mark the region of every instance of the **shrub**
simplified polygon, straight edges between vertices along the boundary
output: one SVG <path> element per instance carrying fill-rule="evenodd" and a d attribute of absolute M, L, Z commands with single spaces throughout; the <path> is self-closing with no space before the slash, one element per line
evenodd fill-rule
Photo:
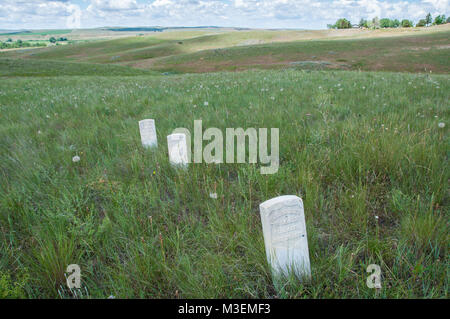
<path fill-rule="evenodd" d="M 340 19 L 339 18 L 335 24 L 335 27 L 338 29 L 344 29 L 351 28 L 352 26 L 350 21 L 344 18 Z"/>
<path fill-rule="evenodd" d="M 365 19 L 361 18 L 360 22 L 359 23 L 359 27 L 364 28 L 362 27 L 367 28 L 368 28 L 368 21 Z"/>
<path fill-rule="evenodd" d="M 412 21 L 407 19 L 403 19 L 401 22 L 401 26 L 405 28 L 410 27 L 414 26 L 413 25 L 413 22 Z"/>
<path fill-rule="evenodd" d="M 391 20 L 388 18 L 384 18 L 380 20 L 380 27 L 383 28 L 387 28 L 391 27 Z"/>
<path fill-rule="evenodd" d="M 391 20 L 391 24 L 390 26 L 394 28 L 398 28 L 400 25 L 400 21 L 397 19 L 393 19 L 395 20 Z"/>
<path fill-rule="evenodd" d="M 445 15 L 439 15 L 435 17 L 434 24 L 436 25 L 445 24 L 446 22 L 446 20 Z"/>
<path fill-rule="evenodd" d="M 424 19 L 420 19 L 416 25 L 416 27 L 425 27 L 426 25 L 426 20 Z"/>

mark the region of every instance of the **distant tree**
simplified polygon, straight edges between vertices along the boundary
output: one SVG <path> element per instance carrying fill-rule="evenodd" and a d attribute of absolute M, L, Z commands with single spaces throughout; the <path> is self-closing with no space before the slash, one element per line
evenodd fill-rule
<path fill-rule="evenodd" d="M 426 20 L 424 19 L 420 19 L 416 25 L 416 27 L 425 27 L 426 25 Z"/>
<path fill-rule="evenodd" d="M 398 28 L 400 25 L 400 21 L 397 19 L 393 19 L 395 20 L 391 20 L 391 27 L 394 28 Z"/>
<path fill-rule="evenodd" d="M 6 42 L 13 42 L 12 38 L 8 38 Z"/>
<path fill-rule="evenodd" d="M 372 20 L 372 28 L 377 29 L 381 28 L 380 27 L 380 21 L 378 17 L 374 17 Z"/>
<path fill-rule="evenodd" d="M 446 23 L 450 23 L 450 18 L 449 16 L 446 20 Z"/>
<path fill-rule="evenodd" d="M 433 24 L 437 25 L 444 24 L 446 21 L 445 15 L 439 15 L 437 16 L 436 16 Z"/>
<path fill-rule="evenodd" d="M 342 19 L 338 19 L 335 24 L 335 28 L 340 29 L 344 29 L 351 28 L 352 26 L 350 21 L 344 18 L 340 18 Z"/>
<path fill-rule="evenodd" d="M 428 13 L 426 16 L 425 20 L 426 22 L 426 26 L 429 26 L 432 22 L 432 18 L 431 13 Z"/>
<path fill-rule="evenodd" d="M 407 19 L 403 19 L 401 22 L 401 26 L 405 28 L 410 27 L 411 27 L 413 26 L 413 22 Z"/>
<path fill-rule="evenodd" d="M 58 41 L 67 41 L 67 38 L 65 37 L 61 37 L 56 40 Z"/>
<path fill-rule="evenodd" d="M 55 37 L 51 37 L 49 40 L 49 42 L 54 43 L 58 42 L 57 41 Z"/>
<path fill-rule="evenodd" d="M 392 24 L 390 19 L 388 18 L 384 18 L 380 19 L 379 23 L 381 28 L 387 28 L 391 27 L 391 23 Z"/>
<path fill-rule="evenodd" d="M 21 46 L 23 42 L 21 39 L 19 39 L 15 42 L 20 46 Z"/>
<path fill-rule="evenodd" d="M 362 18 L 361 19 L 358 25 L 360 26 L 358 27 L 364 28 L 368 28 L 368 21 L 366 19 Z"/>

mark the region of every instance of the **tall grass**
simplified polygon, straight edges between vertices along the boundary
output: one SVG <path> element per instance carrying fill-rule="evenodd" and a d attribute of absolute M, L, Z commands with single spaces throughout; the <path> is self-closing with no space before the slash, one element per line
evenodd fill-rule
<path fill-rule="evenodd" d="M 448 154 L 449 76 L 384 73 L 334 72 L 311 72 L 286 70 L 175 76 L 14 78 L 0 80 L 0 271 L 13 281 L 28 278 L 20 287 L 27 297 L 59 297 L 58 289 L 65 283 L 64 273 L 68 263 L 81 265 L 82 283 L 90 297 L 195 298 L 338 298 L 411 297 L 446 298 L 448 291 Z M 187 170 L 175 170 L 168 162 L 166 136 L 179 126 L 193 130 L 194 119 L 203 119 L 203 128 L 276 127 L 280 129 L 280 169 L 275 175 L 260 175 L 258 164 L 191 164 Z M 289 279 L 281 291 L 274 288 L 265 254 L 258 205 L 269 198 L 284 194 L 296 194 L 304 199 L 313 280 L 306 285 Z M 156 151 L 141 148 L 137 122 L 145 118 L 155 118 L 159 143 Z M 375 291 L 366 287 L 366 267 L 374 262 L 382 268 L 382 289 Z M 208 197 L 213 190 L 218 193 L 218 199 Z M 74 155 L 80 156 L 80 162 L 71 162 Z"/>

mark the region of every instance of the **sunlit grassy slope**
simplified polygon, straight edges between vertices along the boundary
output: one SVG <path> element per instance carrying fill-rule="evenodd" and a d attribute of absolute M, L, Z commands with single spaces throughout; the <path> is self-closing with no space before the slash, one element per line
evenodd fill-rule
<path fill-rule="evenodd" d="M 48 60 L 29 60 L 5 58 L 0 58 L 0 76 L 46 76 L 79 75 L 113 76 L 148 75 L 155 74 L 155 72 L 129 68 L 124 66 L 86 63 L 78 63 L 58 61 Z"/>
<path fill-rule="evenodd" d="M 0 57 L 24 58 L 112 64 L 122 64 L 137 68 L 177 72 L 191 72 L 232 71 L 259 68 L 281 68 L 292 67 L 306 69 L 382 70 L 386 71 L 432 72 L 449 73 L 447 60 L 450 53 L 450 24 L 436 27 L 387 30 L 332 30 L 310 31 L 280 30 L 220 31 L 177 31 L 157 33 L 147 36 L 132 37 L 31 50 L 21 50 L 0 53 Z"/>
<path fill-rule="evenodd" d="M 74 297 L 65 287 L 64 273 L 68 264 L 80 264 L 82 274 L 83 296 L 105 298 L 111 295 L 118 297 L 323 298 L 425 297 L 446 298 L 448 293 L 448 224 L 449 79 L 448 75 L 314 71 L 292 69 L 191 75 L 118 77 L 112 76 L 2 77 L 0 83 L 0 296 Z M 280 169 L 275 175 L 260 175 L 259 165 L 241 164 L 191 164 L 187 170 L 177 170 L 169 165 L 165 137 L 178 127 L 193 128 L 194 119 L 203 119 L 203 127 L 280 128 Z M 265 255 L 258 205 L 269 198 L 285 194 L 296 194 L 304 199 L 313 281 L 304 284 L 291 279 L 282 290 L 275 290 Z M 145 118 L 155 118 L 160 146 L 154 151 L 141 148 L 137 122 Z M 381 265 L 383 287 L 378 291 L 366 287 L 366 269 L 369 264 Z M 71 162 L 74 155 L 81 157 L 78 163 Z M 211 191 L 219 194 L 217 199 L 210 198 Z"/>
<path fill-rule="evenodd" d="M 291 67 L 309 69 L 379 70 L 388 71 L 426 72 L 450 73 L 449 59 L 450 53 L 450 31 L 430 34 L 383 38 L 301 41 L 253 45 L 201 51 L 193 53 L 166 56 L 168 57 L 138 62 L 130 65 L 158 70 L 185 72 L 200 72 L 245 70 L 252 68 L 282 68 Z"/>

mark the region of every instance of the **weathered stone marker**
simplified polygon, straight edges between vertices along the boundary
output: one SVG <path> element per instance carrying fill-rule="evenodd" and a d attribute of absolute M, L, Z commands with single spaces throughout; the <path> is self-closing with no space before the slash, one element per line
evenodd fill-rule
<path fill-rule="evenodd" d="M 176 133 L 167 136 L 168 149 L 169 155 L 169 160 L 172 165 L 184 166 L 186 167 L 188 163 L 187 143 L 186 134 L 180 133 Z"/>
<path fill-rule="evenodd" d="M 302 199 L 293 195 L 286 195 L 273 198 L 260 204 L 260 211 L 267 259 L 272 269 L 274 278 L 281 274 L 287 275 L 291 270 L 301 280 L 308 280 L 311 275 L 309 254 L 304 211 Z"/>
<path fill-rule="evenodd" d="M 139 126 L 142 145 L 146 148 L 157 147 L 157 139 L 155 123 L 154 119 L 147 119 L 139 121 Z"/>

